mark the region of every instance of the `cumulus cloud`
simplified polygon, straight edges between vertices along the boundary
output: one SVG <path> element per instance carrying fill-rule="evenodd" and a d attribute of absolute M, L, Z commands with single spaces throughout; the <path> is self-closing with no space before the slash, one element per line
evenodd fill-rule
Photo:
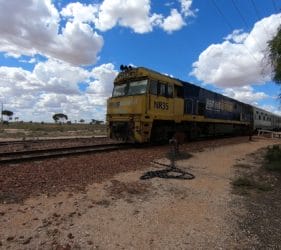
<path fill-rule="evenodd" d="M 70 3 L 65 7 L 60 12 L 62 16 L 67 17 L 73 20 L 75 20 L 81 22 L 95 22 L 96 18 L 96 14 L 98 11 L 98 5 L 92 4 L 87 5 L 79 2 L 74 2 L 76 3 Z"/>
<path fill-rule="evenodd" d="M 195 12 L 199 11 L 196 9 L 197 10 L 193 10 L 191 9 L 192 1 L 193 0 L 179 0 L 181 4 L 181 14 L 182 12 L 185 17 L 190 16 L 194 16 L 195 14 Z"/>
<path fill-rule="evenodd" d="M 247 37 L 248 37 L 248 33 L 242 31 L 244 30 L 241 29 L 238 29 L 234 30 L 231 34 L 227 35 L 224 39 L 230 41 L 232 40 L 233 41 L 236 43 L 240 43 L 244 42 Z"/>
<path fill-rule="evenodd" d="M 76 21 L 75 22 L 67 21 L 65 27 L 61 27 L 61 21 L 59 13 L 55 6 L 52 4 L 51 0 L 27 0 L 25 1 L 15 0 L 13 1 L 0 1 L 0 51 L 7 53 L 7 55 L 18 57 L 22 55 L 32 56 L 36 54 L 40 54 L 47 57 L 53 57 L 76 65 L 85 64 L 91 64 L 97 62 L 97 55 L 103 45 L 103 38 L 94 31 L 89 24 Z M 77 14 L 73 12 L 72 15 Z"/>
<path fill-rule="evenodd" d="M 269 97 L 268 95 L 263 92 L 255 92 L 252 86 L 246 85 L 248 86 L 229 88 L 227 88 L 223 90 L 223 94 L 230 97 L 240 101 L 246 103 L 257 106 L 259 101 L 260 101 Z"/>
<path fill-rule="evenodd" d="M 194 16 L 194 12 L 191 8 L 192 0 L 179 0 L 180 7 L 179 10 L 172 8 L 170 16 L 165 17 L 161 14 L 151 12 L 151 0 L 104 0 L 101 4 L 83 5 L 80 3 L 72 3 L 68 5 L 61 11 L 61 15 L 73 21 L 87 22 L 95 24 L 95 28 L 101 31 L 106 31 L 115 27 L 116 26 L 120 26 L 130 28 L 136 33 L 145 33 L 153 31 L 153 27 L 158 27 L 163 28 L 163 30 L 170 33 L 180 29 L 185 25 L 185 17 Z"/>
<path fill-rule="evenodd" d="M 116 76 L 117 72 L 113 65 L 109 63 L 87 70 L 80 67 L 75 67 L 69 64 L 56 60 L 52 59 L 36 64 L 32 72 L 20 68 L 10 67 L 0 67 L 0 98 L 4 103 L 4 107 L 9 104 L 8 108 L 14 111 L 15 115 L 25 120 L 51 120 L 52 114 L 56 112 L 61 112 L 65 113 L 73 120 L 87 119 L 88 118 L 104 119 L 106 104 L 106 99 L 111 95 L 113 78 Z M 82 91 L 78 88 L 79 83 L 84 83 L 89 85 L 88 89 Z"/>
<path fill-rule="evenodd" d="M 139 33 L 143 33 L 148 32 L 152 30 L 152 26 L 150 20 L 150 0 L 139 0 L 135 1 L 129 0 L 114 0 L 116 1 L 108 0 L 104 0 L 100 7 L 97 19 L 95 24 L 97 28 L 103 31 L 107 30 L 112 28 L 118 24 L 122 26 L 132 28 L 135 32 Z"/>
<path fill-rule="evenodd" d="M 50 91 L 54 93 L 59 93 L 70 94 L 79 94 L 79 89 L 77 83 L 84 81 L 88 78 L 89 73 L 85 70 L 83 68 L 71 66 L 70 64 L 65 63 L 54 60 L 47 60 L 49 61 L 39 63 L 34 67 L 33 74 L 42 84 L 41 89 L 44 91 Z"/>
<path fill-rule="evenodd" d="M 250 33 L 244 33 L 240 30 L 234 30 L 233 33 L 225 37 L 225 41 L 220 44 L 212 44 L 200 54 L 198 60 L 193 63 L 193 70 L 191 74 L 201 81 L 214 84 L 220 87 L 239 87 L 251 84 L 262 83 L 270 79 L 271 71 L 270 64 L 267 63 L 266 57 L 267 41 L 269 40 L 275 35 L 280 24 L 281 14 L 274 14 L 257 22 Z"/>
<path fill-rule="evenodd" d="M 262 105 L 261 108 L 268 111 L 280 116 L 281 116 L 281 110 L 279 107 L 279 109 L 274 106 L 270 105 Z"/>
<path fill-rule="evenodd" d="M 98 4 L 83 4 L 79 2 L 71 3 L 67 5 L 59 12 L 51 0 L 14 0 L 12 1 L 0 1 L 0 52 L 4 52 L 7 56 L 19 57 L 22 55 L 32 56 L 39 54 L 49 58 L 55 58 L 76 65 L 87 65 L 96 63 L 98 59 L 98 54 L 102 48 L 104 43 L 103 38 L 97 31 L 106 31 L 118 25 L 124 27 L 131 28 L 134 32 L 142 34 L 153 31 L 153 27 L 159 27 L 169 33 L 181 29 L 185 24 L 185 19 L 190 16 L 194 16 L 194 12 L 191 8 L 192 0 L 179 0 L 180 6 L 179 10 L 173 8 L 170 15 L 165 17 L 161 14 L 151 12 L 151 0 L 105 0 Z"/>
<path fill-rule="evenodd" d="M 171 12 L 170 16 L 164 19 L 161 25 L 163 29 L 169 33 L 173 32 L 173 31 L 181 29 L 185 24 L 184 20 L 182 16 L 176 9 L 172 9 Z"/>
<path fill-rule="evenodd" d="M 112 93 L 113 85 L 113 81 L 116 76 L 118 72 L 114 69 L 114 65 L 110 63 L 106 64 L 104 64 L 98 67 L 95 67 L 91 72 L 91 76 L 96 80 L 91 82 L 90 83 L 88 89 L 87 88 L 87 93 L 97 94 L 100 96 L 108 96 Z"/>

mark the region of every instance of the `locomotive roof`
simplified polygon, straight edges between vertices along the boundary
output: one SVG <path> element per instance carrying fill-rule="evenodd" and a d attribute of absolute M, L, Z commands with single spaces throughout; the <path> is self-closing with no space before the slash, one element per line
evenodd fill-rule
<path fill-rule="evenodd" d="M 132 68 L 127 68 L 127 69 L 120 72 L 119 73 L 116 78 L 114 82 L 116 84 L 122 83 L 125 80 L 137 78 L 142 77 L 148 77 L 153 79 L 153 78 L 164 81 L 165 82 L 173 83 L 173 84 L 181 86 L 182 85 L 180 80 L 160 73 L 150 69 L 144 67 L 140 67 L 134 68 L 130 67 Z"/>

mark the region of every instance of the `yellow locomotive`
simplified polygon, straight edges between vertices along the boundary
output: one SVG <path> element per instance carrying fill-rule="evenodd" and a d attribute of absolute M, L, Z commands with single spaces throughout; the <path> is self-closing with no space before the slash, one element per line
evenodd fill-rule
<path fill-rule="evenodd" d="M 154 141 L 164 141 L 172 138 L 175 133 L 179 133 L 184 134 L 189 137 L 197 137 L 203 135 L 208 135 L 247 132 L 252 120 L 252 108 L 251 106 L 200 87 L 168 76 L 143 67 L 134 68 L 121 65 L 121 71 L 114 81 L 114 85 L 112 97 L 108 99 L 107 108 L 107 122 L 109 126 L 109 130 L 110 138 L 126 141 L 143 143 Z"/>

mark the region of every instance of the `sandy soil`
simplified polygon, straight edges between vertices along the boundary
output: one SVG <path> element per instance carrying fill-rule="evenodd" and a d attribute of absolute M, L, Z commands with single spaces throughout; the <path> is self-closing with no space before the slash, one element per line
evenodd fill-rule
<path fill-rule="evenodd" d="M 239 202 L 236 207 L 233 203 L 237 198 L 237 194 L 233 193 L 231 182 L 235 175 L 234 165 L 242 159 L 245 161 L 247 155 L 255 152 L 259 149 L 281 141 L 274 139 L 256 139 L 252 142 L 246 142 L 239 144 L 207 149 L 202 152 L 193 153 L 191 158 L 181 160 L 176 163 L 178 167 L 195 175 L 195 180 L 185 180 L 161 179 L 140 180 L 143 170 L 118 174 L 112 179 L 96 184 L 89 185 L 86 190 L 77 193 L 61 192 L 55 196 L 42 195 L 26 199 L 23 204 L 0 204 L 0 248 L 7 249 L 240 249 L 254 245 L 257 240 L 255 235 L 241 233 L 238 220 L 248 212 Z M 157 165 L 152 165 L 145 171 L 163 168 Z M 168 159 L 156 159 L 160 162 L 168 163 Z"/>

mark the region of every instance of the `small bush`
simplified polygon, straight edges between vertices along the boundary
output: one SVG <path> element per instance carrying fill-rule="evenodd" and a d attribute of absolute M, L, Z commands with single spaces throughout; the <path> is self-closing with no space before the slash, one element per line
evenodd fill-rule
<path fill-rule="evenodd" d="M 232 182 L 232 184 L 236 187 L 242 188 L 242 190 L 246 190 L 244 188 L 256 189 L 260 191 L 269 191 L 273 190 L 273 187 L 270 185 L 266 183 L 258 182 L 250 179 L 246 177 L 238 177 L 237 179 Z"/>
<path fill-rule="evenodd" d="M 253 186 L 253 182 L 249 179 L 246 177 L 238 177 L 237 179 L 232 182 L 232 183 L 234 186 L 245 187 L 251 187 Z"/>
<path fill-rule="evenodd" d="M 265 157 L 265 163 L 264 165 L 266 169 L 274 171 L 281 171 L 281 150 L 279 145 L 275 145 L 269 148 L 268 147 Z"/>
<path fill-rule="evenodd" d="M 266 191 L 264 192 L 268 191 L 272 191 L 273 189 L 273 187 L 271 185 L 267 184 L 259 184 L 261 183 L 257 184 L 257 189 L 261 191 Z"/>

